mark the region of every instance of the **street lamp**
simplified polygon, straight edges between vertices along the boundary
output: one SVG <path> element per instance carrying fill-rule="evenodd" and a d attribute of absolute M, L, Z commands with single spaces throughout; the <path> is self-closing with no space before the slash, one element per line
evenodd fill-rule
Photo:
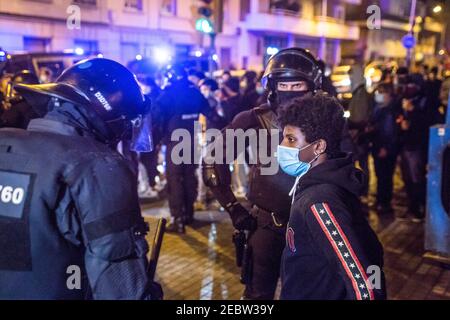
<path fill-rule="evenodd" d="M 433 8 L 433 12 L 436 13 L 438 13 L 442 11 L 442 7 L 441 5 L 437 5 Z"/>

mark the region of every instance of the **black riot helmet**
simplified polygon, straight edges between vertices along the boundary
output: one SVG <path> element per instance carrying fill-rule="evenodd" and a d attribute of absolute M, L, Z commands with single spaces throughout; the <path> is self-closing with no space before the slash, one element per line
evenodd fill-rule
<path fill-rule="evenodd" d="M 36 85 L 27 85 L 21 84 L 15 85 L 15 89 L 27 99 L 31 105 L 42 103 L 42 97 L 55 98 L 59 101 L 70 103 L 81 109 L 96 132 L 93 133 L 106 143 L 114 143 L 127 138 L 128 134 L 133 131 L 134 135 L 135 151 L 147 151 L 151 146 L 150 128 L 148 128 L 149 120 L 147 116 L 150 110 L 150 103 L 143 94 L 135 76 L 124 66 L 114 61 L 101 58 L 95 58 L 82 61 L 65 70 L 58 78 L 55 83 Z M 140 145 L 143 150 L 138 150 Z M 149 137 L 144 137 L 147 133 Z"/>
<path fill-rule="evenodd" d="M 304 81 L 308 83 L 308 92 L 315 92 L 321 89 L 323 73 L 317 60 L 308 50 L 294 47 L 282 50 L 270 58 L 262 78 L 262 85 L 269 93 L 268 100 L 270 105 L 275 106 L 279 106 L 279 94 L 277 90 L 278 82 L 297 81 Z M 293 97 L 297 94 L 298 95 L 304 94 L 305 92 L 299 93 L 291 92 L 289 96 Z"/>

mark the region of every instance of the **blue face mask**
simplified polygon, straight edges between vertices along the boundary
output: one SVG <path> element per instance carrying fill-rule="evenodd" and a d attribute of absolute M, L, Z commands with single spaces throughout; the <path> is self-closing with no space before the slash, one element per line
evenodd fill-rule
<path fill-rule="evenodd" d="M 278 147 L 277 156 L 279 164 L 282 170 L 287 174 L 291 176 L 298 177 L 302 176 L 307 173 L 310 169 L 312 164 L 319 156 L 319 155 L 313 160 L 308 163 L 300 161 L 300 151 L 304 150 L 312 145 L 312 143 L 300 149 L 296 148 L 287 147 L 280 145 Z"/>

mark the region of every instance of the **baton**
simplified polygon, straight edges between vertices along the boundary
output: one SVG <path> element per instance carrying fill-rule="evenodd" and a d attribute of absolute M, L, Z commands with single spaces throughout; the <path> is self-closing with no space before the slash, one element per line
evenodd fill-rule
<path fill-rule="evenodd" d="M 164 235 L 166 227 L 167 220 L 163 218 L 158 221 L 158 222 L 155 235 L 153 241 L 152 247 L 151 254 L 147 271 L 148 276 L 151 281 L 153 281 L 155 276 L 161 248 Z"/>

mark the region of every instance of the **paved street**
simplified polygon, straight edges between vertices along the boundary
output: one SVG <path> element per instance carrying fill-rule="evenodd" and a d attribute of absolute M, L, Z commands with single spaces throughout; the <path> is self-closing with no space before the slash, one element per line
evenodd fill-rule
<path fill-rule="evenodd" d="M 240 299 L 243 289 L 239 281 L 239 269 L 235 266 L 234 249 L 231 239 L 233 229 L 230 221 L 226 213 L 217 211 L 196 212 L 196 223 L 192 226 L 187 228 L 187 234 L 182 236 L 169 234 L 165 235 L 158 268 L 158 277 L 165 291 L 165 299 L 184 299 L 225 300 Z M 396 194 L 393 205 L 396 217 L 379 217 L 377 213 L 370 210 L 368 214 L 370 223 L 377 232 L 384 246 L 385 254 L 385 272 L 389 299 L 445 299 L 450 300 L 450 271 L 441 265 L 422 259 L 424 240 L 423 224 L 417 224 L 402 218 L 406 214 L 401 180 L 397 172 L 395 183 Z M 165 200 L 147 205 L 143 205 L 143 213 L 154 228 L 157 217 L 166 217 L 170 214 Z M 375 186 L 371 184 L 372 192 Z M 150 232 L 149 239 L 153 238 Z"/>
<path fill-rule="evenodd" d="M 165 291 L 165 299 L 184 299 L 225 300 L 240 299 L 243 287 L 239 282 L 239 269 L 235 266 L 234 249 L 231 241 L 232 227 L 230 222 L 225 213 L 213 211 L 195 213 L 198 221 L 191 227 L 187 227 L 187 234 L 183 236 L 167 234 L 165 236 L 158 268 L 158 277 Z M 385 249 L 385 269 L 389 299 L 450 299 L 450 271 L 437 264 L 426 261 L 422 258 L 423 250 L 423 225 L 397 219 L 385 228 L 373 214 L 370 220 L 382 228 L 378 233 Z M 154 207 L 144 206 L 145 218 L 155 227 L 156 217 L 167 216 L 168 210 L 165 202 L 154 204 Z"/>

